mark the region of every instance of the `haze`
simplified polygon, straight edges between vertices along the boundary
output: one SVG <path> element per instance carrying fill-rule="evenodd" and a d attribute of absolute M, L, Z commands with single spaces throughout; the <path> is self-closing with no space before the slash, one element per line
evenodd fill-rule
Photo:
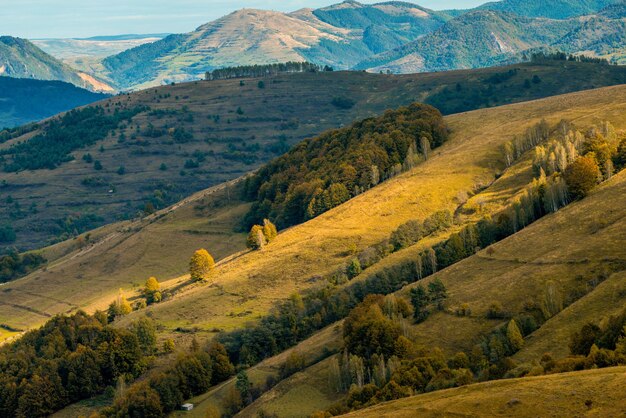
<path fill-rule="evenodd" d="M 82 0 L 22 0 L 18 2 L 11 0 L 0 0 L 0 7 L 2 11 L 2 35 L 9 35 L 32 39 L 43 38 L 60 38 L 137 33 L 181 33 L 190 31 L 202 24 L 215 19 L 240 8 L 257 8 L 284 11 L 291 11 L 304 7 L 321 7 L 339 2 L 330 0 L 303 1 L 299 0 L 234 1 L 218 0 L 133 0 L 86 1 Z M 423 0 L 417 4 L 434 9 L 470 8 L 485 2 L 480 0 Z M 363 0 L 362 3 L 376 3 L 382 0 L 373 1 Z"/>

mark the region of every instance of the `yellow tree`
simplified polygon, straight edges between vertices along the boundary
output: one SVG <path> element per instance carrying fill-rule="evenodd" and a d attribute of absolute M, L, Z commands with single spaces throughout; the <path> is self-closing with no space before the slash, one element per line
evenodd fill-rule
<path fill-rule="evenodd" d="M 262 249 L 265 244 L 267 244 L 267 240 L 263 230 L 263 227 L 259 225 L 254 225 L 251 229 L 247 239 L 247 247 L 253 249 Z"/>
<path fill-rule="evenodd" d="M 117 317 L 129 314 L 133 310 L 130 304 L 127 300 L 123 295 L 122 289 L 119 289 L 118 296 L 109 306 L 108 311 L 108 319 L 110 323 Z"/>
<path fill-rule="evenodd" d="M 268 243 L 272 241 L 277 235 L 277 229 L 275 225 L 270 221 L 268 219 L 264 219 L 263 232 L 264 235 Z"/>
<path fill-rule="evenodd" d="M 153 303 L 160 302 L 162 298 L 160 291 L 160 285 L 158 281 L 155 277 L 151 277 L 147 279 L 145 284 L 144 293 L 148 303 Z"/>
<path fill-rule="evenodd" d="M 206 249 L 198 249 L 193 255 L 191 259 L 189 264 L 189 268 L 191 279 L 196 281 L 203 280 L 208 280 L 209 275 L 215 264 L 213 257 L 210 255 Z"/>

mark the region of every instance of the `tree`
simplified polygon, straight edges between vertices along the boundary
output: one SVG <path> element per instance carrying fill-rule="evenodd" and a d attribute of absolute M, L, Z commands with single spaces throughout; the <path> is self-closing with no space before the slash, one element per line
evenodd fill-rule
<path fill-rule="evenodd" d="M 259 225 L 253 225 L 249 233 L 247 240 L 247 247 L 254 250 L 261 249 L 267 244 L 267 240 L 263 230 L 263 227 Z"/>
<path fill-rule="evenodd" d="M 117 399 L 114 405 L 116 416 L 126 417 L 159 418 L 163 416 L 163 411 L 158 393 L 145 382 L 141 382 L 130 387 L 124 396 Z"/>
<path fill-rule="evenodd" d="M 245 370 L 241 370 L 237 375 L 236 380 L 236 388 L 244 402 L 247 403 L 249 400 L 250 395 L 251 383 Z"/>
<path fill-rule="evenodd" d="M 130 327 L 130 330 L 136 335 L 143 353 L 148 354 L 153 354 L 156 350 L 156 342 L 157 344 L 156 329 L 154 323 L 151 319 L 146 317 L 133 322 Z"/>
<path fill-rule="evenodd" d="M 443 310 L 444 306 L 443 305 L 444 300 L 447 298 L 447 291 L 442 281 L 438 278 L 428 283 L 428 292 L 430 300 L 435 303 L 435 304 L 439 310 Z"/>
<path fill-rule="evenodd" d="M 108 309 L 108 319 L 110 323 L 116 318 L 120 316 L 126 315 L 132 312 L 132 308 L 130 304 L 127 300 L 123 295 L 122 289 L 119 289 L 118 296 L 115 301 L 111 302 Z"/>
<path fill-rule="evenodd" d="M 270 221 L 268 219 L 264 219 L 263 224 L 263 234 L 268 243 L 269 243 L 275 239 L 277 235 L 277 229 L 275 225 Z"/>
<path fill-rule="evenodd" d="M 507 326 L 507 337 L 510 345 L 512 349 L 516 352 L 522 348 L 524 344 L 524 340 L 515 320 L 511 320 Z"/>
<path fill-rule="evenodd" d="M 162 296 L 160 292 L 160 285 L 158 281 L 155 277 L 150 277 L 145 284 L 144 291 L 144 295 L 148 303 L 149 304 L 159 302 L 161 301 Z"/>
<path fill-rule="evenodd" d="M 206 249 L 200 249 L 195 251 L 191 259 L 189 264 L 189 268 L 191 279 L 195 281 L 208 280 L 210 272 L 214 269 L 215 263 L 213 258 Z"/>
<path fill-rule="evenodd" d="M 586 196 L 593 187 L 597 184 L 600 172 L 597 162 L 592 154 L 587 154 L 586 156 L 580 157 L 567 167 L 564 173 L 564 177 L 570 194 L 575 198 L 582 198 Z"/>
<path fill-rule="evenodd" d="M 355 259 L 352 259 L 347 268 L 346 272 L 349 278 L 351 279 L 355 277 L 360 274 L 362 270 L 361 265 L 358 258 L 353 258 Z"/>
<path fill-rule="evenodd" d="M 212 342 L 209 348 L 208 353 L 212 363 L 212 384 L 216 384 L 225 380 L 234 374 L 235 369 L 233 365 L 230 361 L 227 353 L 223 345 L 217 342 Z"/>
<path fill-rule="evenodd" d="M 421 284 L 411 289 L 410 294 L 411 302 L 414 311 L 413 314 L 416 323 L 422 322 L 429 316 L 429 311 L 426 309 L 430 301 L 430 299 L 424 287 Z"/>
<path fill-rule="evenodd" d="M 262 80 L 260 80 L 257 85 L 259 89 L 264 89 L 265 87 L 265 82 Z"/>

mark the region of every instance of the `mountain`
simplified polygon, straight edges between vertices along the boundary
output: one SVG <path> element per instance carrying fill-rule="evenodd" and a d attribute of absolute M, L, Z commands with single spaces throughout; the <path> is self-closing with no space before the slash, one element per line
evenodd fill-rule
<path fill-rule="evenodd" d="M 412 42 L 395 49 L 372 57 L 357 65 L 356 69 L 368 69 L 372 71 L 412 72 L 417 71 L 442 71 L 460 68 L 473 68 L 494 65 L 521 60 L 524 52 L 536 48 L 551 48 L 571 54 L 582 54 L 607 58 L 619 63 L 624 57 L 624 16 L 622 7 L 617 6 L 597 14 L 561 20 L 541 18 L 522 17 L 508 12 L 485 10 L 472 11 L 449 21 L 439 29 Z"/>
<path fill-rule="evenodd" d="M 478 7 L 477 10 L 490 10 L 513 13 L 520 16 L 531 17 L 541 17 L 553 19 L 566 19 L 578 16 L 593 14 L 607 7 L 621 2 L 624 0 L 521 0 L 504 0 L 487 3 Z"/>
<path fill-rule="evenodd" d="M 331 128 L 418 100 L 434 105 L 447 114 L 533 99 L 601 86 L 626 83 L 626 68 L 589 63 L 563 63 L 557 60 L 504 67 L 444 73 L 391 76 L 358 72 L 330 72 L 281 74 L 261 79 L 224 80 L 182 83 L 114 97 L 96 104 L 102 110 L 94 114 L 84 111 L 52 125 L 48 122 L 6 136 L 0 144 L 0 183 L 6 182 L 0 190 L 12 199 L 0 201 L 0 226 L 11 225 L 16 234 L 16 240 L 0 243 L 1 248 L 34 249 L 116 220 L 136 217 L 146 210 L 159 209 L 202 189 L 233 179 L 253 170 L 302 140 Z M 112 109 L 129 112 L 132 121 L 113 119 Z M 59 147 L 41 137 L 59 131 Z M 105 125 L 102 131 L 90 132 L 89 127 Z M 18 153 L 11 145 L 25 141 Z M 265 88 L 258 88 L 258 81 L 263 81 Z"/>
<path fill-rule="evenodd" d="M 138 47 L 107 58 L 103 62 L 106 76 L 120 88 L 135 88 L 201 78 L 206 71 L 222 67 L 295 61 L 309 61 L 342 69 L 349 68 L 370 55 L 408 42 L 440 26 L 446 20 L 447 16 L 407 3 L 394 2 L 365 6 L 353 1 L 349 1 L 320 10 L 304 9 L 288 14 L 263 10 L 243 9 L 200 27 L 188 34 L 172 35 L 160 41 Z"/>
<path fill-rule="evenodd" d="M 56 80 L 63 81 L 74 84 L 74 85 L 96 91 L 104 91 L 111 90 L 110 87 L 87 74 L 76 71 L 52 56 L 41 50 L 28 40 L 6 36 L 0 37 L 0 76 L 5 76 L 17 78 L 26 78 L 42 80 Z"/>
<path fill-rule="evenodd" d="M 59 113 L 104 99 L 107 95 L 95 93 L 75 86 L 75 85 L 59 81 L 50 81 L 5 77 L 0 77 L 0 127 L 11 128 L 44 119 Z"/>

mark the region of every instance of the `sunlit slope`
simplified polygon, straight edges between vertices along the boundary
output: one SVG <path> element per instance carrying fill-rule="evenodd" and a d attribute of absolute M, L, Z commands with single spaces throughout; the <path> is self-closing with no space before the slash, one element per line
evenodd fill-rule
<path fill-rule="evenodd" d="M 498 244 L 492 246 L 496 253 L 488 257 L 484 251 L 438 273 L 432 278 L 441 278 L 449 292 L 447 306 L 451 308 L 467 302 L 473 314 L 469 317 L 458 317 L 451 313 L 439 313 L 432 315 L 423 323 L 413 326 L 413 339 L 420 344 L 440 347 L 451 353 L 461 350 L 470 350 L 482 337 L 500 324 L 501 320 L 487 320 L 485 313 L 489 304 L 499 302 L 511 313 L 520 312 L 527 301 L 541 301 L 546 281 L 557 281 L 564 296 L 598 273 L 605 273 L 606 263 L 620 262 L 623 270 L 612 274 L 589 293 L 567 307 L 526 338 L 525 346 L 512 358 L 519 363 L 537 362 L 546 351 L 558 359 L 568 354 L 567 344 L 572 334 L 588 322 L 597 323 L 620 312 L 626 304 L 626 254 L 623 232 L 626 227 L 626 172 L 625 170 L 587 198 L 539 221 Z M 244 410 L 241 416 L 254 416 L 260 410 L 277 413 L 290 405 L 300 405 L 300 414 L 284 416 L 305 416 L 317 410 L 330 407 L 336 400 L 336 396 L 318 387 L 315 392 L 316 403 L 307 402 L 307 398 L 311 396 L 310 384 L 303 376 L 316 382 L 326 379 L 329 362 L 324 361 L 282 382 Z M 316 342 L 324 335 L 327 347 L 338 347 L 341 335 L 320 332 L 309 339 Z M 415 248 L 410 248 L 388 257 L 399 256 L 397 260 L 384 260 L 390 263 L 411 256 Z M 210 402 L 218 403 L 214 397 L 201 402 L 201 408 Z M 397 293 L 408 296 L 406 288 Z M 597 222 L 605 226 L 598 231 Z M 299 347 L 307 347 L 307 339 Z M 553 404 L 544 404 L 545 409 Z"/>
<path fill-rule="evenodd" d="M 623 390 L 626 383 L 626 366 L 544 376 L 488 382 L 452 389 L 439 391 L 385 403 L 349 414 L 344 416 L 351 417 L 375 418 L 384 417 L 394 418 L 411 417 L 471 416 L 476 417 L 535 417 L 540 416 L 565 417 L 582 416 L 617 417 L 626 415 L 626 403 Z"/>
<path fill-rule="evenodd" d="M 618 128 L 623 126 L 623 110 L 626 106 L 626 88 L 618 87 L 493 109 L 452 116 L 446 119 L 452 131 L 451 140 L 438 150 L 432 158 L 410 172 L 393 179 L 355 198 L 343 205 L 313 220 L 283 232 L 276 241 L 262 251 L 246 253 L 218 266 L 215 271 L 212 285 L 194 288 L 181 294 L 174 300 L 162 303 L 150 309 L 151 315 L 169 328 L 181 326 L 231 329 L 266 312 L 275 301 L 286 297 L 292 292 L 312 286 L 320 277 L 341 267 L 350 257 L 348 250 L 354 244 L 358 250 L 386 238 L 398 225 L 408 220 L 424 218 L 436 210 L 456 208 L 461 195 L 490 184 L 500 164 L 499 146 L 513 134 L 520 133 L 528 126 L 545 117 L 552 124 L 565 117 L 582 123 L 598 116 L 614 122 Z"/>

